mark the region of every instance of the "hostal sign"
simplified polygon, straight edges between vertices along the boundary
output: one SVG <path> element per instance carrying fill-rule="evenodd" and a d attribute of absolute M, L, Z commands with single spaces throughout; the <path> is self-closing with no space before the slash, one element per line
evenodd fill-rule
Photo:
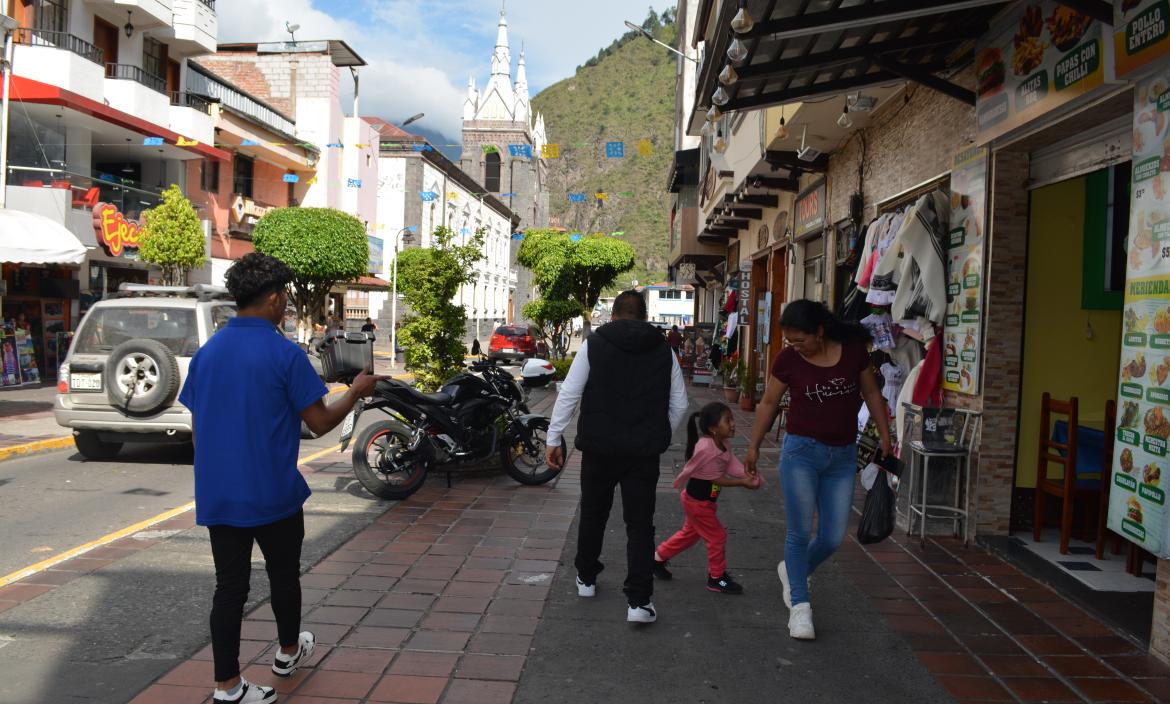
<path fill-rule="evenodd" d="M 141 228 L 140 223 L 126 219 L 116 206 L 108 203 L 97 203 L 93 209 L 93 222 L 97 242 L 107 254 L 113 257 L 125 257 L 129 258 L 133 256 L 131 249 L 135 254 L 139 247 Z"/>

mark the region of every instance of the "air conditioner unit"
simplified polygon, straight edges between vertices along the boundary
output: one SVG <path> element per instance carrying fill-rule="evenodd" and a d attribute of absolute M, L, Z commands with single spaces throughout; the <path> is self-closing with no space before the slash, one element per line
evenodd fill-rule
<path fill-rule="evenodd" d="M 798 150 L 796 153 L 798 159 L 803 161 L 812 162 L 817 160 L 821 156 L 822 152 L 817 148 L 810 146 L 805 146 Z"/>

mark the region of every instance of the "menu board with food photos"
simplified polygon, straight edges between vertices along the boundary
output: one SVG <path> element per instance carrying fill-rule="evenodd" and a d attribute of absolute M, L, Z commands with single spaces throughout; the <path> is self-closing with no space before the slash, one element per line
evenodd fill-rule
<path fill-rule="evenodd" d="M 1170 103 L 1170 68 L 1135 84 L 1133 172 L 1119 385 L 1117 429 L 1108 520 L 1109 528 L 1162 558 L 1170 557 L 1170 514 L 1165 509 L 1167 487 L 1166 478 L 1170 432 L 1170 244 L 1170 199 L 1166 191 L 1166 181 L 1170 176 L 1170 158 L 1166 157 L 1163 142 Z"/>
<path fill-rule="evenodd" d="M 1170 54 L 1170 3 L 1165 0 L 1122 0 L 1114 3 L 1114 52 L 1117 77 L 1126 76 Z"/>
<path fill-rule="evenodd" d="M 980 143 L 986 143 L 1105 83 L 1112 70 L 1112 36 L 1101 23 L 1055 0 L 1019 3 L 980 43 L 976 57 L 976 111 Z"/>
<path fill-rule="evenodd" d="M 985 223 L 987 208 L 988 149 L 975 146 L 954 156 L 951 177 L 951 217 L 947 244 L 948 256 L 947 310 L 944 329 L 943 386 L 948 390 L 971 395 L 979 393 L 980 360 L 984 280 Z"/>

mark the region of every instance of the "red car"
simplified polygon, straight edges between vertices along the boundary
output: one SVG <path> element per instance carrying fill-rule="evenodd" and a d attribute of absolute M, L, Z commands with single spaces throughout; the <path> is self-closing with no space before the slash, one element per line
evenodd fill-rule
<path fill-rule="evenodd" d="M 547 358 L 548 352 L 547 345 L 540 339 L 536 328 L 523 325 L 503 325 L 496 328 L 491 338 L 488 353 L 489 358 L 497 360 L 521 360 L 534 357 Z"/>

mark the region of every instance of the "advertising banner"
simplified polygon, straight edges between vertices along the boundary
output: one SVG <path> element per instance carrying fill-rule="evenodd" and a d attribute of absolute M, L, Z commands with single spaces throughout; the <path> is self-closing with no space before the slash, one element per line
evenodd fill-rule
<path fill-rule="evenodd" d="M 980 386 L 980 361 L 984 281 L 984 261 L 987 202 L 988 149 L 976 146 L 954 156 L 951 177 L 951 217 L 948 240 L 948 306 L 945 322 L 943 385 L 947 390 L 970 395 L 978 394 Z"/>
<path fill-rule="evenodd" d="M 1004 22 L 980 42 L 976 60 L 978 142 L 984 143 L 1004 134 L 1102 85 L 1112 77 L 1112 37 L 1102 24 L 1054 0 L 1020 3 Z"/>
<path fill-rule="evenodd" d="M 1170 68 L 1135 84 L 1133 177 L 1129 231 L 1115 448 L 1109 502 L 1108 527 L 1161 558 L 1170 557 L 1167 535 L 1170 519 L 1165 509 L 1167 485 L 1167 447 L 1170 436 L 1170 276 L 1170 202 L 1165 185 L 1170 162 L 1166 157 L 1163 138 L 1170 102 Z"/>
<path fill-rule="evenodd" d="M 1114 54 L 1117 77 L 1126 76 L 1143 67 L 1170 54 L 1170 3 L 1166 0 L 1124 0 L 1114 3 Z"/>
<path fill-rule="evenodd" d="M 808 189 L 797 198 L 795 205 L 796 217 L 794 237 L 798 238 L 811 233 L 822 231 L 825 227 L 826 181 L 822 180 Z"/>

